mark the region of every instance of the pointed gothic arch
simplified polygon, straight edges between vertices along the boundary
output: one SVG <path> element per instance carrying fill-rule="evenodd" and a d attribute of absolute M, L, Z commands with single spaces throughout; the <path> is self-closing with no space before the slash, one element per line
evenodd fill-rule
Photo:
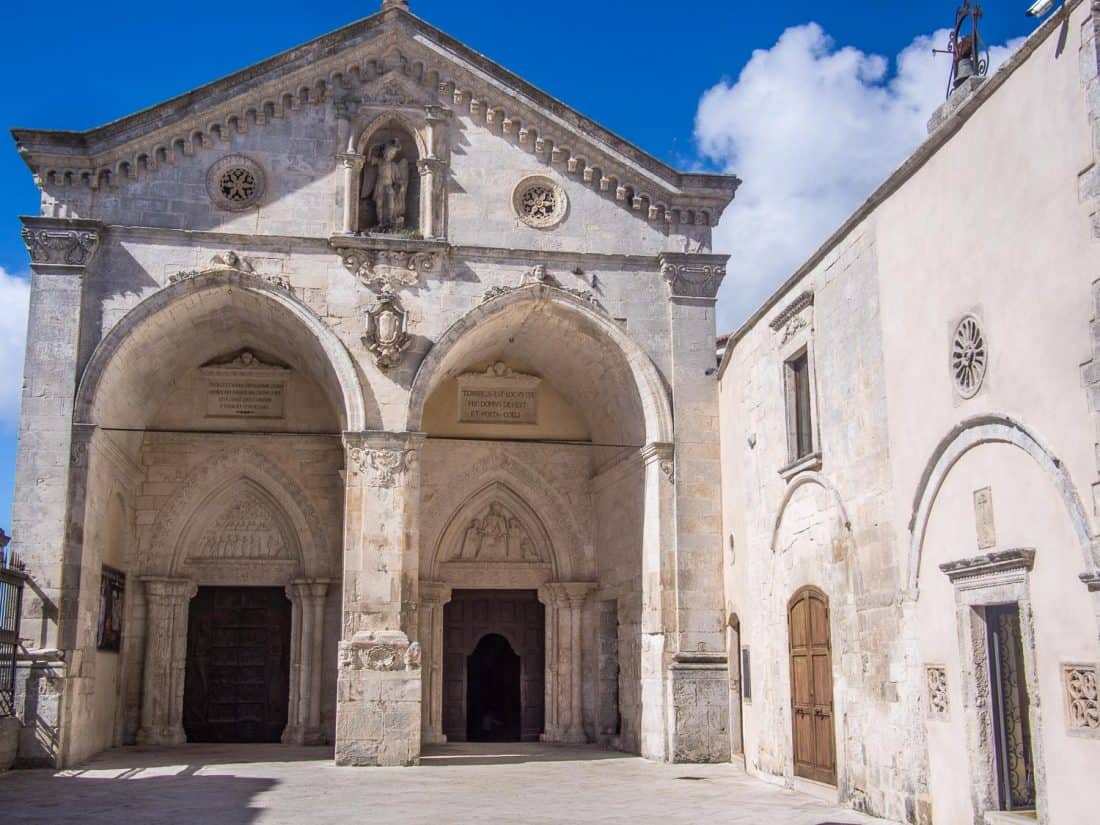
<path fill-rule="evenodd" d="M 427 572 L 430 579 L 439 579 L 442 574 L 440 566 L 449 562 L 480 561 L 473 558 L 462 558 L 463 545 L 472 524 L 481 519 L 495 506 L 500 507 L 511 528 L 512 519 L 518 522 L 530 543 L 530 551 L 521 550 L 518 557 L 502 561 L 544 566 L 550 578 L 557 579 L 568 565 L 563 565 L 542 519 L 526 499 L 504 482 L 498 480 L 488 483 L 469 496 L 456 508 L 439 535 L 431 554 Z M 489 564 L 502 559 L 494 557 L 484 559 L 483 563 Z"/>

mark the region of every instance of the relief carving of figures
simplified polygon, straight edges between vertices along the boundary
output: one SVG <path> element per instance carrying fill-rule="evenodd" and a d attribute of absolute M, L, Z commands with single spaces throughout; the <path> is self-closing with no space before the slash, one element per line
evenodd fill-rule
<path fill-rule="evenodd" d="M 403 147 L 400 139 L 395 137 L 371 148 L 368 155 L 368 165 L 364 168 L 363 193 L 374 205 L 375 215 L 374 223 L 366 229 L 381 232 L 391 232 L 406 228 L 406 208 L 409 185 L 409 159 L 403 156 Z"/>
<path fill-rule="evenodd" d="M 484 516 L 471 520 L 462 537 L 462 541 L 454 560 L 459 561 L 496 561 L 537 562 L 544 561 L 538 552 L 526 528 L 519 519 L 514 517 L 498 502 L 493 502 Z"/>

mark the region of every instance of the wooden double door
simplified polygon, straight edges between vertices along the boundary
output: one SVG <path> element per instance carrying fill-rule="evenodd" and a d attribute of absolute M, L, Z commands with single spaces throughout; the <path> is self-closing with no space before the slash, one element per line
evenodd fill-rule
<path fill-rule="evenodd" d="M 828 599 L 818 588 L 807 587 L 798 591 L 788 604 L 794 767 L 794 775 L 829 784 L 836 784 L 836 761 L 833 710 L 833 688 Z"/>
<path fill-rule="evenodd" d="M 545 682 L 545 610 L 534 590 L 455 590 L 444 608 L 443 648 L 443 732 L 449 741 L 537 741 L 544 728 Z"/>
<path fill-rule="evenodd" d="M 189 615 L 183 722 L 188 742 L 279 742 L 288 719 L 291 605 L 282 588 L 248 587 L 201 587 L 189 606 Z"/>

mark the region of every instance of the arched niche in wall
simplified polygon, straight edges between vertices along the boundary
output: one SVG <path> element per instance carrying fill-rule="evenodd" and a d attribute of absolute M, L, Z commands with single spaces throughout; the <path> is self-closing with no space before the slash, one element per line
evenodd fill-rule
<path fill-rule="evenodd" d="M 359 178 L 357 231 L 363 233 L 391 234 L 418 237 L 423 235 L 421 219 L 421 186 L 419 162 L 424 156 L 423 144 L 414 130 L 397 117 L 384 117 L 377 120 L 363 132 L 358 142 L 357 153 L 362 159 L 362 169 Z"/>

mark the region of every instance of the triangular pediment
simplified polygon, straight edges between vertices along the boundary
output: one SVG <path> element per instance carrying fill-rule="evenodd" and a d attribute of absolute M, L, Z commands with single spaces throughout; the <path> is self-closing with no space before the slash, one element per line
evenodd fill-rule
<path fill-rule="evenodd" d="M 331 106 L 355 111 L 435 105 L 465 112 L 504 139 L 522 146 L 544 164 L 578 180 L 652 220 L 715 223 L 740 182 L 733 176 L 681 173 L 615 135 L 402 8 L 391 8 L 155 107 L 87 132 L 12 130 L 21 153 L 42 184 L 57 185 L 119 186 L 176 159 L 212 148 L 236 131 L 262 130 L 268 123 L 307 106 Z"/>

